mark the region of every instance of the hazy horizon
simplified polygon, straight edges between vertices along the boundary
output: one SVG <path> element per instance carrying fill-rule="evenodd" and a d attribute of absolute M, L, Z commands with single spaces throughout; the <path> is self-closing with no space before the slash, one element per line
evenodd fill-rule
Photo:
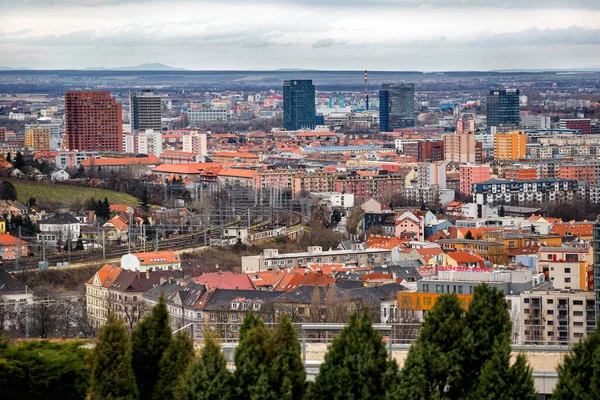
<path fill-rule="evenodd" d="M 26 0 L 5 4 L 0 17 L 0 52 L 3 56 L 0 65 L 13 68 L 44 69 L 74 69 L 133 66 L 148 63 L 158 63 L 191 70 L 267 70 L 290 69 L 412 71 L 468 71 L 582 69 L 600 66 L 600 2 L 595 0 L 564 1 L 554 0 L 526 0 L 516 3 L 487 0 L 374 0 L 370 2 L 351 0 L 256 0 L 252 2 L 233 0 L 223 4 L 205 1 L 124 0 Z"/>

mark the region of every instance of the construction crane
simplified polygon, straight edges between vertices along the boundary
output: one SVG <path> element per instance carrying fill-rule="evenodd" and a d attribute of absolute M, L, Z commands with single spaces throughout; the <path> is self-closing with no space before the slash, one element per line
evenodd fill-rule
<path fill-rule="evenodd" d="M 365 109 L 368 110 L 369 110 L 369 103 L 368 84 L 368 72 L 366 69 L 364 72 L 364 87 L 365 105 Z"/>

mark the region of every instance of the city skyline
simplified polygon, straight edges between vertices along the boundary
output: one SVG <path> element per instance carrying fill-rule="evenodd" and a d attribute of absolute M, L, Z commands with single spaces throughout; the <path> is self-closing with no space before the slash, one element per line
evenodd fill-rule
<path fill-rule="evenodd" d="M 4 56 L 1 64 L 7 67 L 37 69 L 78 69 L 96 67 L 119 67 L 151 63 L 161 63 L 184 69 L 269 70 L 287 68 L 330 70 L 415 70 L 424 71 L 591 68 L 600 66 L 600 3 L 593 1 L 566 2 L 562 1 L 531 1 L 497 6 L 491 1 L 448 0 L 410 1 L 341 2 L 287 1 L 282 4 L 268 1 L 231 2 L 226 5 L 203 2 L 176 2 L 150 1 L 122 2 L 89 0 L 84 2 L 31 0 L 6 5 L 0 18 L 0 51 Z"/>

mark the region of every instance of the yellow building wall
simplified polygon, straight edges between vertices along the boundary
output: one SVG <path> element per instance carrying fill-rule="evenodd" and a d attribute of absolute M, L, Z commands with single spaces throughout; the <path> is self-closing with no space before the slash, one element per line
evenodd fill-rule
<path fill-rule="evenodd" d="M 431 310 L 434 306 L 436 302 L 443 294 L 431 293 L 413 293 L 415 292 L 408 293 L 398 292 L 398 308 L 404 310 Z M 472 295 L 458 294 L 457 295 L 461 307 L 467 310 L 472 299 Z"/>

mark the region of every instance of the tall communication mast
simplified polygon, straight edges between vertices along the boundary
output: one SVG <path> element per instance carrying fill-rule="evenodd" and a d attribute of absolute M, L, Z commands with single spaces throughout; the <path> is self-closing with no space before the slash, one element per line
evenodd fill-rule
<path fill-rule="evenodd" d="M 365 105 L 365 109 L 368 110 L 369 110 L 369 104 L 368 85 L 368 72 L 366 69 L 364 72 L 364 87 Z"/>

